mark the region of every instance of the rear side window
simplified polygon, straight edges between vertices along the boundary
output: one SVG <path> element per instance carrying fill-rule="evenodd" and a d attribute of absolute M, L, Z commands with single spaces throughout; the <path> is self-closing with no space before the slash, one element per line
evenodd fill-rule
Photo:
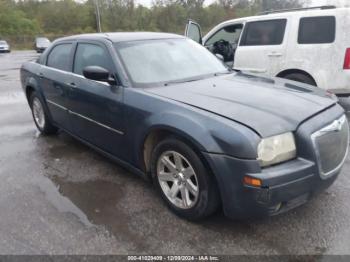
<path fill-rule="evenodd" d="M 335 38 L 336 24 L 336 20 L 334 16 L 325 16 L 321 17 L 313 17 L 301 18 L 300 20 L 298 38 L 298 44 L 319 44 L 330 43 L 334 42 Z"/>
<path fill-rule="evenodd" d="M 276 20 L 260 21 L 252 22 L 248 22 L 245 27 L 245 28 L 240 45 L 243 46 L 250 46 L 273 45 L 278 45 L 282 44 L 284 37 L 287 20 L 285 19 L 278 19 Z"/>
<path fill-rule="evenodd" d="M 70 71 L 70 64 L 69 66 L 70 59 L 70 55 L 72 46 L 71 42 L 66 44 L 60 44 L 56 46 L 53 48 L 48 56 L 47 62 L 47 66 L 66 71 Z"/>
<path fill-rule="evenodd" d="M 79 43 L 77 49 L 74 61 L 74 73 L 81 75 L 83 75 L 83 69 L 88 66 L 99 66 L 111 71 L 111 66 L 110 59 L 109 55 L 105 49 L 98 45 L 93 44 Z"/>

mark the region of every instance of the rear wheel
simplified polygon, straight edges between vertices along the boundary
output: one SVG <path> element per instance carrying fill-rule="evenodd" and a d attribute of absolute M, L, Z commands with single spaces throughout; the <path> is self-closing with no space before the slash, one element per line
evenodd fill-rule
<path fill-rule="evenodd" d="M 216 211 L 220 202 L 216 181 L 207 169 L 200 158 L 193 149 L 181 141 L 175 138 L 168 138 L 158 144 L 153 151 L 152 156 L 151 170 L 155 183 L 163 198 L 171 210 L 181 217 L 191 220 L 197 220 L 205 217 Z"/>
<path fill-rule="evenodd" d="M 301 73 L 294 73 L 283 76 L 283 78 L 299 82 L 315 86 L 317 86 L 317 85 L 313 79 L 311 77 Z"/>
<path fill-rule="evenodd" d="M 41 99 L 37 94 L 36 92 L 32 92 L 30 96 L 30 105 L 32 113 L 33 119 L 39 131 L 44 134 L 52 134 L 56 133 L 58 129 L 54 126 L 52 125 L 45 109 L 43 105 L 43 103 Z"/>

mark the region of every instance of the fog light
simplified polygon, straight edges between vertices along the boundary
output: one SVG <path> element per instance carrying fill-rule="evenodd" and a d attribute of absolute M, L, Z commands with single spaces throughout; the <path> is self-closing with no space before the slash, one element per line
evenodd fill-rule
<path fill-rule="evenodd" d="M 262 183 L 260 179 L 253 178 L 248 176 L 245 176 L 243 180 L 244 182 L 244 184 L 252 186 L 259 187 L 263 184 Z"/>

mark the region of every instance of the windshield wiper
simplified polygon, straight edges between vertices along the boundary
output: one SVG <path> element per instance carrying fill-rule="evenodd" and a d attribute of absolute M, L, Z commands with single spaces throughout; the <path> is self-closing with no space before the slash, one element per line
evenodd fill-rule
<path fill-rule="evenodd" d="M 229 71 L 221 72 L 214 73 L 214 76 L 226 75 L 227 74 L 231 74 L 234 72 L 231 70 L 227 70 Z"/>
<path fill-rule="evenodd" d="M 173 84 L 177 84 L 191 82 L 198 81 L 202 79 L 203 78 L 197 78 L 197 79 L 181 80 L 170 81 L 165 83 L 164 82 L 164 86 L 168 86 Z"/>
<path fill-rule="evenodd" d="M 208 75 L 205 77 L 198 78 L 183 80 L 177 80 L 171 81 L 164 83 L 164 86 L 166 86 L 174 84 L 184 83 L 198 81 L 209 77 L 212 75 Z M 228 74 L 232 74 L 234 72 L 230 70 L 227 71 L 223 72 L 220 72 L 214 73 L 214 76 L 216 76 Z"/>

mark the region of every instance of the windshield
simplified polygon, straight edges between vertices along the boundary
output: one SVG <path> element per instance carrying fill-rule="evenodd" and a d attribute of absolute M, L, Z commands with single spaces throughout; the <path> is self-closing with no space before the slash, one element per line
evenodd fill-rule
<path fill-rule="evenodd" d="M 214 74 L 228 72 L 228 69 L 211 53 L 207 49 L 191 40 L 187 39 L 160 39 L 158 40 L 152 40 L 125 42 L 115 44 L 117 52 L 118 52 L 130 78 L 135 86 L 143 86 L 153 84 L 164 84 L 171 82 L 191 81 L 214 75 Z"/>
<path fill-rule="evenodd" d="M 5 41 L 0 41 L 0 44 L 3 45 L 7 45 L 7 42 Z"/>

